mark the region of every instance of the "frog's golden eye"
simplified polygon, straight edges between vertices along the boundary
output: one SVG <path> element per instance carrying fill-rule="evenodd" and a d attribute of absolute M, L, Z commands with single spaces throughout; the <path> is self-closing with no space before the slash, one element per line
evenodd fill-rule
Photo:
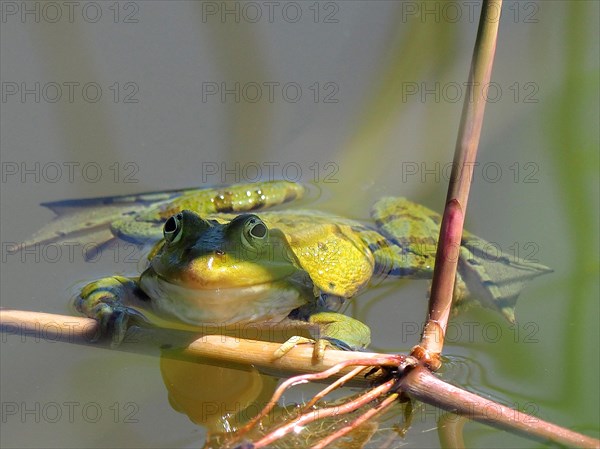
<path fill-rule="evenodd" d="M 165 222 L 163 229 L 164 239 L 169 243 L 175 243 L 181 239 L 183 223 L 183 216 L 182 212 L 172 216 Z"/>
<path fill-rule="evenodd" d="M 258 249 L 268 237 L 268 229 L 261 219 L 254 215 L 249 215 L 244 219 L 243 226 L 242 237 L 245 244 L 252 248 Z"/>
<path fill-rule="evenodd" d="M 255 238 L 262 239 L 266 237 L 267 233 L 267 229 L 263 222 L 253 222 L 250 227 L 248 231 L 251 236 Z"/>

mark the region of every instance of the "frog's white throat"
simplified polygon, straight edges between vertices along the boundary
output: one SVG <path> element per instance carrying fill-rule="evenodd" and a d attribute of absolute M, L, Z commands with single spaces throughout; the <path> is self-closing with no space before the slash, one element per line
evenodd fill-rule
<path fill-rule="evenodd" d="M 150 298 L 153 310 L 159 313 L 167 314 L 183 322 L 197 326 L 224 326 L 235 324 L 254 322 L 278 322 L 286 318 L 291 311 L 301 306 L 311 299 L 308 295 L 311 290 L 302 286 L 293 279 L 287 279 L 245 287 L 214 289 L 195 289 L 171 283 L 154 273 L 150 275 L 142 275 L 140 281 L 141 288 Z"/>

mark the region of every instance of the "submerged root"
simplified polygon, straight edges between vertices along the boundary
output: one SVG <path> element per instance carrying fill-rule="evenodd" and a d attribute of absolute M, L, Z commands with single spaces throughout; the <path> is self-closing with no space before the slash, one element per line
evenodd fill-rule
<path fill-rule="evenodd" d="M 316 394 L 305 405 L 300 408 L 296 417 L 290 418 L 273 430 L 268 431 L 255 441 L 236 446 L 240 448 L 260 448 L 268 446 L 311 423 L 320 422 L 325 423 L 327 419 L 334 417 L 338 419 L 351 414 L 366 406 L 371 406 L 343 427 L 333 430 L 314 444 L 313 448 L 321 448 L 363 426 L 371 418 L 383 412 L 397 402 L 401 396 L 397 389 L 399 376 L 407 368 L 415 366 L 416 360 L 410 357 L 398 355 L 391 355 L 385 357 L 349 360 L 338 364 L 323 372 L 296 376 L 286 380 L 277 389 L 261 412 L 235 433 L 226 446 L 232 447 L 250 432 L 258 427 L 263 419 L 275 408 L 280 398 L 290 387 L 304 383 L 326 379 L 350 367 L 355 367 Z M 330 393 L 338 389 L 362 373 L 366 377 L 378 372 L 373 382 L 375 386 L 353 398 L 347 398 L 333 406 L 318 407 L 317 403 Z"/>

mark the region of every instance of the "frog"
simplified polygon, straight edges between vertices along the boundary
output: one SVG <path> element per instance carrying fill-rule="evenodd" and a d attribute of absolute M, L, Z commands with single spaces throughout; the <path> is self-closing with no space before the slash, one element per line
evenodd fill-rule
<path fill-rule="evenodd" d="M 280 324 L 285 323 L 308 329 L 311 338 L 293 336 L 276 351 L 274 357 L 281 357 L 299 343 L 313 343 L 315 358 L 320 359 L 328 347 L 346 350 L 365 350 L 370 343 L 370 329 L 360 321 L 338 312 L 344 303 L 383 278 L 432 279 L 441 215 L 404 197 L 383 197 L 373 205 L 368 223 L 314 210 L 268 210 L 302 198 L 307 193 L 306 185 L 288 181 L 271 181 L 259 183 L 245 183 L 215 188 L 191 189 L 98 199 L 102 204 L 138 204 L 119 214 L 111 213 L 109 219 L 85 221 L 87 229 L 107 225 L 115 238 L 150 247 L 145 268 L 139 276 L 111 276 L 88 283 L 75 298 L 76 311 L 100 321 L 100 334 L 112 333 L 113 346 L 120 344 L 130 326 L 141 323 L 165 327 L 196 328 L 242 325 L 252 323 Z M 461 243 L 453 301 L 455 312 L 477 303 L 500 312 L 509 322 L 513 322 L 517 297 L 527 280 L 552 271 L 546 266 L 499 252 L 485 240 L 465 231 Z M 62 209 L 80 205 L 74 201 L 49 204 L 49 208 Z"/>

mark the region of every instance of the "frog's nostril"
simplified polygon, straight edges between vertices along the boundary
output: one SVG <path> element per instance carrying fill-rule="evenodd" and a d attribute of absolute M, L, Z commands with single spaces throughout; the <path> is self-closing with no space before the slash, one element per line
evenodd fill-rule
<path fill-rule="evenodd" d="M 221 250 L 215 250 L 215 255 L 220 256 L 226 255 L 225 254 L 225 252 Z"/>

